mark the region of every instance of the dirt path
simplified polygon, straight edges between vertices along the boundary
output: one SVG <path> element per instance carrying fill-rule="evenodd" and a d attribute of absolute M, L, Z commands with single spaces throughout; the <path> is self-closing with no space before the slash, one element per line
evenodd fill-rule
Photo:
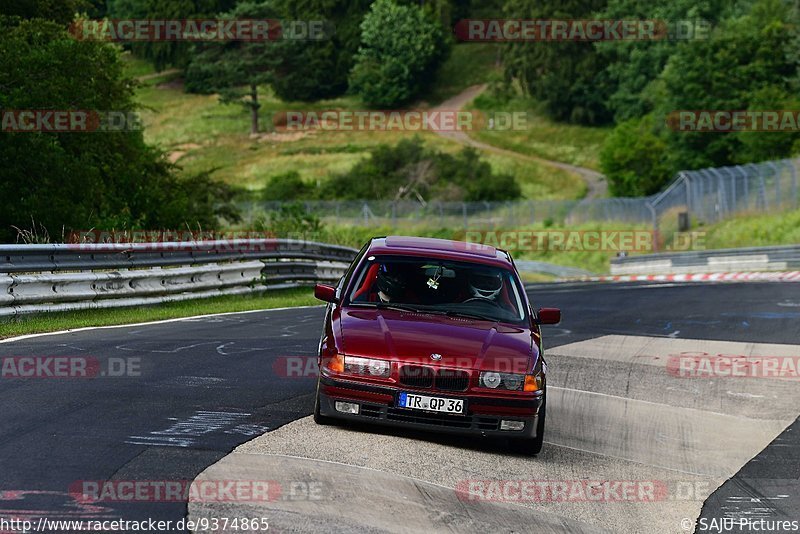
<path fill-rule="evenodd" d="M 180 70 L 176 68 L 173 68 L 162 71 L 140 76 L 135 78 L 139 81 L 145 81 L 173 74 L 180 72 Z"/>
<path fill-rule="evenodd" d="M 523 154 L 491 145 L 474 139 L 462 131 L 439 131 L 438 134 L 444 137 L 469 146 L 482 150 L 498 154 L 520 158 L 565 170 L 579 175 L 587 183 L 587 193 L 583 200 L 593 199 L 607 196 L 607 183 L 605 177 L 600 173 L 594 170 L 565 163 Z M 447 110 L 458 110 L 462 109 L 486 89 L 486 84 L 470 86 L 469 88 L 436 106 L 434 110 L 442 111 Z"/>

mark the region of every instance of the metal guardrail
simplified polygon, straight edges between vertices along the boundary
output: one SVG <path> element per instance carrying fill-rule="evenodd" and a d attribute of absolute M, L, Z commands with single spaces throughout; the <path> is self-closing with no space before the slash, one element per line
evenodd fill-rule
<path fill-rule="evenodd" d="M 335 282 L 342 276 L 357 251 L 351 248 L 314 242 L 278 239 L 153 243 L 0 245 L 0 316 L 42 312 L 132 306 L 225 295 L 243 294 L 318 282 Z"/>
<path fill-rule="evenodd" d="M 800 268 L 800 245 L 711 250 L 677 253 L 664 253 L 634 256 L 611 259 L 611 275 L 644 274 L 651 274 L 655 275 L 666 274 L 707 273 L 757 271 L 776 271 L 795 270 Z"/>
<path fill-rule="evenodd" d="M 593 276 L 595 273 L 583 269 L 565 266 L 544 262 L 528 260 L 515 260 L 515 265 L 520 272 L 535 273 L 539 273 L 551 275 L 562 278 L 574 277 Z"/>

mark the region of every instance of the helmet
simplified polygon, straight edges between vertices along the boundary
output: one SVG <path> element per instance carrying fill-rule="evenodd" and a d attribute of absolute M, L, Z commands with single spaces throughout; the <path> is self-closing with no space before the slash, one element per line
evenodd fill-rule
<path fill-rule="evenodd" d="M 498 272 L 472 272 L 469 277 L 469 281 L 470 289 L 474 297 L 478 297 L 488 299 L 495 299 L 503 287 L 502 275 Z"/>
<path fill-rule="evenodd" d="M 403 296 L 405 292 L 405 285 L 400 277 L 386 272 L 385 266 L 382 266 L 377 275 L 377 290 L 393 300 L 397 299 Z"/>

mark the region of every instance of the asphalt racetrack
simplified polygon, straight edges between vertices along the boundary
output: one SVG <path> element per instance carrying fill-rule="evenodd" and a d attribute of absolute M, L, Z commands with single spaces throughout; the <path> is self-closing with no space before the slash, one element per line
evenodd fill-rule
<path fill-rule="evenodd" d="M 0 381 L 0 518 L 172 520 L 230 517 L 268 517 L 271 531 L 332 532 L 489 532 L 714 532 L 724 518 L 737 522 L 737 532 L 757 532 L 760 519 L 775 532 L 791 532 L 800 517 L 800 393 L 797 380 L 771 377 L 682 377 L 670 366 L 676 355 L 699 354 L 794 359 L 800 358 L 800 283 L 652 284 L 575 284 L 528 286 L 533 305 L 561 307 L 563 323 L 544 329 L 548 377 L 548 415 L 544 451 L 534 458 L 511 454 L 502 442 L 360 426 L 317 427 L 310 419 L 316 377 L 290 362 L 314 361 L 324 307 L 231 314 L 14 339 L 0 343 L 0 357 L 71 357 L 91 360 L 100 371 L 92 378 L 15 378 L 5 373 Z M 131 499 L 111 495 L 99 500 L 84 499 L 74 489 L 112 481 L 117 489 L 127 482 L 201 484 L 210 480 L 265 480 L 281 490 L 273 498 L 193 502 L 146 495 Z M 524 483 L 548 489 L 539 493 L 519 494 Z"/>

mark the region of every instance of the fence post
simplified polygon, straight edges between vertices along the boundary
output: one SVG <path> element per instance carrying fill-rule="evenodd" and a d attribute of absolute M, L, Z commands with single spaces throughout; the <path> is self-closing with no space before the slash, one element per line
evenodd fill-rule
<path fill-rule="evenodd" d="M 776 209 L 779 209 L 780 205 L 780 174 L 774 162 L 768 162 L 767 165 L 772 169 L 775 182 L 776 192 L 775 190 Z"/>
<path fill-rule="evenodd" d="M 646 207 L 651 211 L 653 231 L 654 232 L 653 247 L 653 252 L 659 252 L 659 243 L 658 245 L 659 236 L 658 219 L 657 212 L 655 208 L 648 199 L 645 202 Z"/>
<path fill-rule="evenodd" d="M 740 166 L 739 169 L 741 170 L 744 181 L 745 205 L 745 210 L 749 210 L 749 198 L 750 194 L 749 189 L 749 183 L 748 174 L 743 167 Z"/>
<path fill-rule="evenodd" d="M 692 213 L 692 203 L 691 184 L 689 178 L 684 174 L 681 175 L 683 182 L 684 186 L 686 195 L 686 202 L 687 212 Z"/>
<path fill-rule="evenodd" d="M 764 212 L 769 208 L 767 197 L 765 180 L 763 173 L 762 173 L 759 168 L 758 172 L 759 182 L 759 197 L 762 199 Z M 758 167 L 755 168 L 758 169 Z"/>
<path fill-rule="evenodd" d="M 730 169 L 730 168 L 726 166 L 725 171 L 730 178 L 731 188 L 731 200 L 729 212 L 734 213 L 737 211 L 737 206 L 736 183 L 736 177 Z"/>
<path fill-rule="evenodd" d="M 724 215 L 726 211 L 726 197 L 724 189 L 724 185 L 721 174 L 718 169 L 713 169 L 709 169 L 710 173 L 717 178 L 717 207 L 716 211 L 717 215 L 717 220 L 720 220 Z"/>

